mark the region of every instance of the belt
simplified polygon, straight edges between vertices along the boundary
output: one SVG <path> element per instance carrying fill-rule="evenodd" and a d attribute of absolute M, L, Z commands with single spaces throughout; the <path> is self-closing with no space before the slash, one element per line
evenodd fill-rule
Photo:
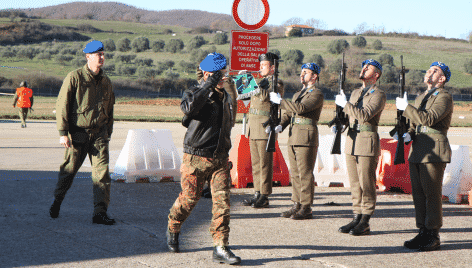
<path fill-rule="evenodd" d="M 354 130 L 358 132 L 377 132 L 378 128 L 378 126 L 370 125 L 352 124 L 354 125 L 350 126 L 350 129 Z"/>
<path fill-rule="evenodd" d="M 416 132 L 418 133 L 431 134 L 440 134 L 447 135 L 447 131 L 443 130 L 437 130 L 427 126 L 418 125 L 416 128 Z"/>
<path fill-rule="evenodd" d="M 306 125 L 316 125 L 317 121 L 315 121 L 309 118 L 302 118 L 292 117 L 291 120 L 291 124 Z"/>
<path fill-rule="evenodd" d="M 271 112 L 262 110 L 251 108 L 250 107 L 249 112 L 250 114 L 259 115 L 266 116 L 270 116 L 270 113 Z"/>

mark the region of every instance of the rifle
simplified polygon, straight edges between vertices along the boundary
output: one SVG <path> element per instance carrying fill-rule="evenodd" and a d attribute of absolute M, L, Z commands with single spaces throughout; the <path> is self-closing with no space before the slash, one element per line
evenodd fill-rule
<path fill-rule="evenodd" d="M 331 154 L 341 154 L 341 135 L 347 128 L 349 124 L 349 120 L 347 115 L 343 112 L 343 108 L 337 105 L 336 106 L 335 118 L 328 123 L 329 127 L 336 125 L 336 132 L 334 141 L 332 145 Z M 347 66 L 344 62 L 344 54 L 343 52 L 342 65 L 340 74 L 339 87 L 339 93 L 344 89 L 345 85 L 345 79 Z M 344 125 L 344 130 L 342 129 Z"/>
<path fill-rule="evenodd" d="M 403 136 L 407 131 L 409 127 L 410 122 L 403 115 L 403 111 L 397 109 L 396 127 L 389 133 L 392 137 L 396 132 L 398 136 L 398 141 L 396 149 L 394 161 L 394 165 L 403 164 L 405 163 L 404 150 L 404 140 Z M 405 68 L 403 64 L 403 57 L 401 54 L 401 68 L 400 75 L 399 79 L 400 83 L 399 97 L 402 98 L 405 92 Z"/>
<path fill-rule="evenodd" d="M 270 110 L 270 116 L 268 120 L 262 124 L 265 129 L 269 124 L 270 128 L 269 136 L 268 138 L 266 148 L 266 152 L 274 152 L 276 151 L 275 146 L 276 140 L 276 136 L 275 127 L 279 125 L 281 120 L 279 113 L 280 109 L 279 104 L 277 104 L 271 103 Z M 275 71 L 272 77 L 272 86 L 271 91 L 273 92 L 277 92 L 278 76 L 278 69 L 279 63 L 278 59 L 274 59 L 273 65 L 275 66 Z"/>

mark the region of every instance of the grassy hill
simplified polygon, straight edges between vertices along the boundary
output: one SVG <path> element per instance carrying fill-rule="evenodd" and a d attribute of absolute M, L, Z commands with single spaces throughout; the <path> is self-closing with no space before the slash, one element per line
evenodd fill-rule
<path fill-rule="evenodd" d="M 283 54 L 290 49 L 297 49 L 303 52 L 305 62 L 312 54 L 318 54 L 322 56 L 328 66 L 342 56 L 330 54 L 327 50 L 328 43 L 336 39 L 345 39 L 351 44 L 351 48 L 346 54 L 346 61 L 352 73 L 349 79 L 353 83 L 357 83 L 356 74 L 360 69 L 360 63 L 367 58 L 378 59 L 381 54 L 391 54 L 394 58 L 394 63 L 398 68 L 400 64 L 399 57 L 403 55 L 406 68 L 411 69 L 426 70 L 433 61 L 442 61 L 449 65 L 452 72 L 452 76 L 449 86 L 457 88 L 472 88 L 472 76 L 465 73 L 463 65 L 467 59 L 472 59 L 472 44 L 463 42 L 444 40 L 431 40 L 408 38 L 373 36 L 366 36 L 367 47 L 360 49 L 352 46 L 353 36 L 316 36 L 312 37 L 269 39 L 269 49 L 277 49 Z M 119 21 L 78 20 L 74 19 L 40 19 L 41 23 L 67 27 L 75 27 L 82 24 L 89 24 L 102 32 L 82 33 L 96 40 L 112 39 L 116 42 L 125 37 L 133 41 L 136 37 L 143 36 L 148 38 L 151 43 L 156 40 L 163 40 L 167 43 L 172 39 L 181 39 L 185 45 L 195 36 L 187 27 Z M 59 64 L 55 59 L 56 55 L 52 55 L 50 59 L 40 59 L 36 57 L 32 59 L 28 59 L 17 57 L 1 58 L 1 66 L 19 67 L 24 69 L 6 68 L 0 68 L 2 76 L 9 79 L 18 80 L 33 73 L 43 76 L 57 76 L 60 80 L 69 72 L 79 66 L 74 63 L 84 58 L 80 50 L 87 41 L 82 42 L 65 42 L 57 44 L 46 43 L 6 47 L 0 48 L 0 57 L 3 51 L 10 49 L 18 50 L 28 47 L 39 49 L 49 49 L 58 46 L 62 48 L 71 47 L 78 51 L 76 55 L 72 55 L 73 59 Z M 138 59 L 152 59 L 154 63 L 153 68 L 162 62 L 170 60 L 175 63 L 173 71 L 179 73 L 181 78 L 196 78 L 193 72 L 183 72 L 178 65 L 182 61 L 190 62 L 191 51 L 186 47 L 179 53 L 145 51 L 137 53 L 131 52 L 122 53 L 115 51 L 114 55 L 127 54 L 135 54 Z M 230 44 L 220 45 L 213 44 L 214 34 L 199 34 L 208 42 L 199 49 L 208 50 L 216 49 L 216 51 L 224 54 L 229 57 Z M 111 72 L 109 74 L 112 80 L 138 80 L 138 74 L 122 75 Z M 375 39 L 380 39 L 383 45 L 383 50 L 375 50 L 370 46 Z M 337 74 L 329 74 L 325 69 L 321 75 L 323 81 L 336 79 Z M 297 82 L 298 66 L 294 76 L 280 78 Z M 0 18 L 0 25 L 10 23 L 8 18 Z M 165 72 L 155 78 L 159 79 L 165 77 Z M 106 61 L 113 64 L 115 59 Z M 168 29 L 174 34 L 166 34 Z M 284 68 L 283 62 L 280 69 Z"/>

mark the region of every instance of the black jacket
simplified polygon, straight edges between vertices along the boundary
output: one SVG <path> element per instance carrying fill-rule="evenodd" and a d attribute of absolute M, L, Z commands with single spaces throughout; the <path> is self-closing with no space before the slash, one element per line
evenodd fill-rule
<path fill-rule="evenodd" d="M 222 100 L 219 99 L 218 94 L 211 89 L 210 83 L 202 83 L 187 90 L 183 94 L 180 107 L 184 114 L 183 125 L 188 128 L 184 140 L 184 153 L 211 158 L 225 158 L 229 156 L 229 151 L 231 147 L 231 130 L 233 123 L 233 113 L 232 100 L 229 94 L 223 90 L 224 96 Z"/>

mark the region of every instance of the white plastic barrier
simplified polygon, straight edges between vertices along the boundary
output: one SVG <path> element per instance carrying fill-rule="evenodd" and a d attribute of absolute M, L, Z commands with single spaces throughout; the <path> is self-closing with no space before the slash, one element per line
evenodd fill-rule
<path fill-rule="evenodd" d="M 347 171 L 345 153 L 344 155 L 345 143 L 346 138 L 343 134 L 341 137 L 341 154 L 337 155 L 331 154 L 331 150 L 333 141 L 335 136 L 333 134 L 329 135 L 319 136 L 319 145 L 316 160 L 314 171 L 315 181 L 318 186 L 328 187 L 331 186 L 341 186 L 338 184 L 342 183 L 344 187 L 350 187 L 349 179 Z"/>
<path fill-rule="evenodd" d="M 472 188 L 472 163 L 469 156 L 469 147 L 461 145 L 451 145 L 452 153 L 451 158 L 451 162 L 446 167 L 443 179 L 443 195 L 448 197 L 449 201 L 453 203 L 461 203 L 463 197 L 468 196 L 469 192 Z"/>
<path fill-rule="evenodd" d="M 146 129 L 129 130 L 125 143 L 116 163 L 112 177 L 115 180 L 131 183 L 141 179 L 149 180 L 149 182 L 158 182 L 162 180 L 171 180 L 176 181 L 180 180 L 180 170 L 181 160 L 172 138 L 172 134 L 170 130 L 166 130 L 154 129 L 150 130 Z"/>

